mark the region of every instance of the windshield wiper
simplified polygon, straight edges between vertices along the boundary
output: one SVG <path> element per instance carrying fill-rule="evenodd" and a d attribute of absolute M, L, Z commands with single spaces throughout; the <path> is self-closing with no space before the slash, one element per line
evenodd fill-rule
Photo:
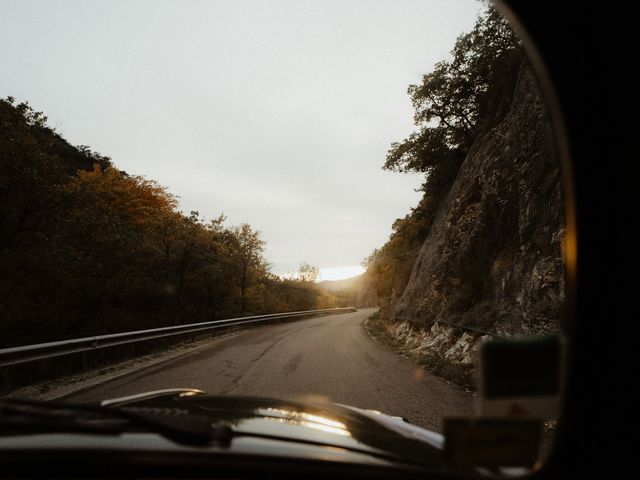
<path fill-rule="evenodd" d="M 206 445 L 215 442 L 229 444 L 232 435 L 231 428 L 226 425 L 213 426 L 209 417 L 187 414 L 171 415 L 134 409 L 69 404 L 52 402 L 41 402 L 17 399 L 1 399 L 0 404 L 0 433 L 9 432 L 81 432 L 107 434 L 121 433 L 131 427 L 137 427 L 156 433 L 180 444 L 193 445 Z"/>

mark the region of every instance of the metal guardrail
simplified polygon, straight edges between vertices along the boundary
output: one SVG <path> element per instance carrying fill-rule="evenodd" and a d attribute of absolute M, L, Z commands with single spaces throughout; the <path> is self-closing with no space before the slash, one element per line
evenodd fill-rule
<path fill-rule="evenodd" d="M 356 308 L 352 307 L 291 312 L 235 318 L 190 324 L 96 336 L 30 345 L 0 349 L 0 367 L 6 367 L 78 353 L 97 350 L 122 345 L 193 333 L 209 331 L 233 326 L 264 322 L 272 320 L 294 318 L 322 314 L 355 312 Z"/>

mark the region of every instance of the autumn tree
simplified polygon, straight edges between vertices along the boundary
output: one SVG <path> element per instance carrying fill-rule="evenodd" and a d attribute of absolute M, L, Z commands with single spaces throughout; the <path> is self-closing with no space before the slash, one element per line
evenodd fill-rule
<path fill-rule="evenodd" d="M 318 267 L 309 264 L 303 261 L 299 266 L 298 271 L 298 277 L 301 281 L 310 283 L 314 283 L 319 279 L 320 271 Z"/>
<path fill-rule="evenodd" d="M 186 215 L 178 210 L 177 199 L 158 183 L 141 176 L 130 175 L 116 168 L 109 158 L 91 150 L 89 146 L 72 146 L 46 124 L 46 117 L 26 104 L 9 99 L 0 100 L 0 274 L 0 346 L 7 346 L 224 318 L 249 312 L 256 314 L 316 308 L 320 300 L 319 293 L 306 282 L 283 280 L 268 272 L 268 263 L 264 256 L 265 241 L 249 225 L 227 226 L 223 215 L 207 220 L 196 211 Z"/>
<path fill-rule="evenodd" d="M 41 335 L 42 325 L 38 324 L 38 312 L 47 309 L 49 318 L 63 318 L 62 309 L 63 294 L 72 282 L 72 276 L 66 270 L 69 249 L 62 239 L 65 228 L 61 222 L 74 204 L 73 196 L 67 187 L 78 169 L 91 168 L 97 163 L 107 167 L 110 160 L 86 149 L 82 150 L 71 146 L 47 125 L 45 115 L 34 110 L 25 102 L 17 104 L 12 97 L 0 100 L 0 272 L 0 319 L 5 337 L 9 335 L 12 328 L 19 329 L 25 338 Z M 73 295 L 66 299 L 67 304 L 73 304 Z"/>
<path fill-rule="evenodd" d="M 257 278 L 265 274 L 267 270 L 268 264 L 263 255 L 264 251 L 265 243 L 258 232 L 253 230 L 250 225 L 244 223 L 239 226 L 230 228 L 226 233 L 226 243 L 229 253 L 228 258 L 235 266 L 235 277 L 240 293 L 239 304 L 241 313 L 247 310 L 247 295 L 250 287 L 256 282 Z"/>

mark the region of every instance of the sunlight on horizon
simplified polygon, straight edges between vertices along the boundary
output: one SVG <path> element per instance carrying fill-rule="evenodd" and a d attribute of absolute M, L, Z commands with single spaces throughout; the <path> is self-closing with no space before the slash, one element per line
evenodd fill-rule
<path fill-rule="evenodd" d="M 341 267 L 320 268 L 320 274 L 318 280 L 319 282 L 324 281 L 332 281 L 345 279 L 353 277 L 361 274 L 365 272 L 365 269 L 361 266 L 347 266 Z"/>

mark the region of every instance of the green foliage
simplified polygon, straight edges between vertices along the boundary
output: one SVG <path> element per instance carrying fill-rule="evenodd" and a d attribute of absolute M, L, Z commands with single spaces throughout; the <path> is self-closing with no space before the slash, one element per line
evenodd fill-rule
<path fill-rule="evenodd" d="M 476 138 L 493 125 L 508 111 L 515 75 L 523 58 L 519 42 L 506 21 L 495 8 L 489 7 L 478 19 L 472 31 L 459 37 L 451 53 L 452 59 L 437 63 L 432 71 L 424 75 L 421 84 L 410 86 L 408 90 L 414 109 L 414 124 L 418 129 L 402 141 L 392 143 L 383 169 L 400 172 L 419 172 L 427 175 L 422 187 L 423 197 L 417 206 L 405 217 L 394 222 L 392 234 L 386 244 L 372 253 L 364 262 L 367 272 L 366 282 L 374 289 L 383 312 L 389 310 L 405 289 L 421 246 L 428 234 L 438 209 L 449 191 L 464 159 Z"/>
<path fill-rule="evenodd" d="M 46 117 L 26 104 L 8 98 L 0 101 L 0 285 L 0 324 L 3 334 L 0 346 L 14 345 L 223 318 L 234 316 L 328 307 L 326 297 L 312 285 L 302 281 L 282 280 L 269 273 L 264 253 L 265 243 L 259 233 L 246 224 L 228 227 L 223 216 L 207 221 L 194 212 L 187 216 L 177 211 L 177 199 L 152 180 L 126 174 L 113 166 L 110 160 L 85 146 L 73 147 L 46 125 Z"/>
<path fill-rule="evenodd" d="M 509 79 L 507 71 L 523 57 L 517 39 L 506 21 L 496 9 L 490 6 L 483 15 L 479 17 L 473 30 L 459 37 L 451 54 L 453 59 L 437 63 L 432 71 L 424 75 L 420 85 L 410 85 L 408 90 L 414 109 L 414 124 L 420 129 L 401 142 L 396 142 L 391 145 L 384 168 L 390 170 L 405 172 L 411 171 L 428 173 L 465 155 L 481 129 L 496 112 L 496 93 L 502 90 L 505 82 Z"/>

